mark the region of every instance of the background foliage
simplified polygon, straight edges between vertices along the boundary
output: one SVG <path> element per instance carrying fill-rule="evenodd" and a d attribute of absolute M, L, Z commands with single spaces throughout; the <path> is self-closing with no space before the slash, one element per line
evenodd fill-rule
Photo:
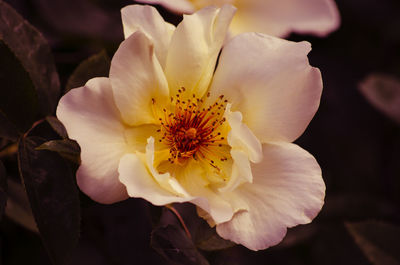
<path fill-rule="evenodd" d="M 312 224 L 289 229 L 288 234 L 281 244 L 263 251 L 253 252 L 223 240 L 202 220 L 196 217 L 195 209 L 189 205 L 176 206 L 189 228 L 192 238 L 188 238 L 175 216 L 167 209 L 152 206 L 144 200 L 132 199 L 112 205 L 100 205 L 89 199 L 77 189 L 74 175 L 79 163 L 79 146 L 68 138 L 66 131 L 53 115 L 60 96 L 70 89 L 82 85 L 91 77 L 108 75 L 110 60 L 123 37 L 119 10 L 134 1 L 122 0 L 0 0 L 0 264 L 12 265 L 23 264 L 83 264 L 87 265 L 158 264 L 285 264 L 301 265 L 372 264 L 377 265 L 400 264 L 400 38 L 400 3 L 396 0 L 365 1 L 357 0 L 337 0 L 342 19 L 342 27 L 324 39 L 308 36 L 292 35 L 288 38 L 295 41 L 308 40 L 314 47 L 309 56 L 311 64 L 321 69 L 324 85 L 320 109 L 303 136 L 296 142 L 315 156 L 320 163 L 327 188 L 325 206 Z M 165 19 L 176 24 L 181 18 L 159 8 Z"/>

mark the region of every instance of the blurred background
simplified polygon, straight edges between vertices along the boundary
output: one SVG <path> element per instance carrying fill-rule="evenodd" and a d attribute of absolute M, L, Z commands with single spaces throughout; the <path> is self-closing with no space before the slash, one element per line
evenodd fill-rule
<path fill-rule="evenodd" d="M 219 251 L 202 251 L 211 264 L 289 264 L 294 265 L 349 264 L 353 265 L 376 264 L 400 264 L 400 110 L 392 104 L 400 104 L 400 83 L 396 83 L 400 76 L 400 2 L 396 0 L 336 0 L 342 19 L 341 27 L 326 38 L 320 38 L 304 35 L 290 35 L 288 39 L 296 41 L 306 40 L 312 43 L 313 49 L 309 55 L 310 63 L 321 70 L 324 83 L 324 89 L 319 109 L 306 132 L 295 142 L 315 156 L 321 167 L 327 188 L 325 204 L 319 215 L 311 224 L 289 229 L 288 234 L 282 243 L 263 251 L 253 252 L 241 246 L 235 246 Z M 123 38 L 119 9 L 135 1 L 119 0 L 5 0 L 42 33 L 50 44 L 63 89 L 76 67 L 85 59 L 104 50 L 111 58 Z M 133 199 L 111 205 L 100 205 L 81 195 L 81 235 L 77 249 L 73 253 L 70 264 L 84 265 L 169 264 L 149 246 L 154 212 L 160 211 L 143 200 Z M 6 217 L 0 223 L 0 246 L 1 262 L 6 265 L 33 264 L 51 264 L 39 236 L 27 228 Z M 190 227 L 195 224 L 193 207 L 186 205 L 178 207 Z M 176 25 L 182 18 L 170 13 L 161 7 L 157 7 L 166 20 Z M 8 174 L 18 180 L 17 172 L 7 168 Z M 165 213 L 163 218 L 174 218 Z M 7 165 L 13 165 L 12 158 Z"/>

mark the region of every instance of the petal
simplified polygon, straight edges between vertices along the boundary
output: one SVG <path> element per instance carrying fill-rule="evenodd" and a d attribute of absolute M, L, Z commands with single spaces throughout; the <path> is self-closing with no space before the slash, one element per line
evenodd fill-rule
<path fill-rule="evenodd" d="M 337 29 L 340 24 L 340 16 L 336 5 L 333 0 L 313 0 L 303 1 L 295 0 L 273 1 L 247 0 L 241 4 L 237 15 L 232 22 L 232 31 L 236 34 L 248 31 L 260 32 L 277 36 L 284 37 L 293 32 L 304 34 L 313 34 L 322 37 Z"/>
<path fill-rule="evenodd" d="M 118 166 L 120 158 L 124 155 L 127 147 L 124 137 L 124 133 L 125 129 L 119 111 L 115 105 L 110 83 L 108 78 L 95 78 L 88 81 L 84 87 L 77 88 L 70 91 L 62 97 L 57 108 L 57 117 L 65 126 L 70 138 L 76 140 L 79 144 L 81 148 L 81 164 L 77 172 L 77 183 L 81 190 L 94 200 L 101 203 L 113 203 L 128 198 L 125 187 L 118 179 Z"/>
<path fill-rule="evenodd" d="M 172 24 L 165 22 L 161 16 L 155 8 L 150 6 L 136 5 L 130 5 L 121 9 L 122 20 L 125 38 L 127 38 L 133 33 L 139 30 L 146 34 L 146 35 L 154 45 L 156 55 L 161 65 L 164 66 L 165 64 L 167 53 L 168 48 L 172 34 L 176 28 Z"/>
<path fill-rule="evenodd" d="M 137 0 L 136 2 L 142 3 L 153 4 L 158 4 L 163 6 L 171 11 L 172 11 L 179 14 L 184 13 L 192 13 L 194 12 L 194 8 L 192 4 L 189 1 L 185 0 Z"/>
<path fill-rule="evenodd" d="M 118 168 L 120 181 L 125 184 L 128 192 L 129 196 L 138 198 L 142 198 L 156 205 L 164 205 L 175 202 L 182 202 L 190 200 L 192 198 L 182 197 L 178 196 L 162 188 L 154 179 L 140 157 L 136 154 L 126 154 L 121 160 Z"/>
<path fill-rule="evenodd" d="M 240 186 L 233 192 L 229 196 L 236 212 L 231 221 L 217 225 L 217 231 L 222 237 L 243 245 L 252 250 L 260 250 L 279 243 L 286 233 L 287 227 L 292 227 L 296 225 L 309 223 L 319 212 L 324 202 L 325 186 L 321 174 L 321 169 L 313 156 L 295 144 L 283 143 L 263 145 L 264 158 L 262 162 L 253 166 L 253 183 Z"/>
<path fill-rule="evenodd" d="M 215 223 L 220 223 L 225 222 L 231 219 L 233 215 L 233 209 L 229 202 L 219 195 L 221 194 L 209 188 L 208 183 L 205 179 L 204 174 L 204 170 L 198 162 L 192 160 L 184 169 L 180 171 L 177 177 L 182 185 L 191 195 L 196 197 L 190 202 L 195 204 L 210 215 Z"/>
<path fill-rule="evenodd" d="M 233 160 L 231 175 L 229 180 L 224 187 L 218 189 L 218 191 L 222 193 L 234 190 L 240 185 L 247 182 L 252 184 L 253 178 L 250 162 L 248 156 L 244 151 L 232 149 L 230 153 Z"/>
<path fill-rule="evenodd" d="M 322 88 L 322 80 L 319 70 L 310 66 L 308 61 L 307 55 L 311 48 L 308 42 L 295 43 L 261 34 L 250 33 L 239 35 L 231 40 L 223 49 L 210 91 L 211 95 L 211 101 L 220 95 L 224 95 L 232 105 L 232 110 L 239 110 L 243 116 L 243 121 L 260 141 L 264 143 L 270 141 L 294 141 L 302 134 L 314 115 L 319 105 Z"/>
<path fill-rule="evenodd" d="M 232 149 L 237 149 L 245 151 L 248 155 L 251 162 L 257 163 L 262 160 L 262 147 L 260 142 L 252 132 L 246 125 L 242 123 L 242 119 L 243 119 L 242 115 L 239 111 L 231 112 L 231 104 L 227 104 L 226 110 L 225 114 L 231 130 L 228 135 L 228 142 Z"/>
<path fill-rule="evenodd" d="M 112 60 L 110 71 L 110 79 L 115 100 L 117 106 L 120 111 L 125 122 L 132 126 L 136 125 L 156 123 L 155 111 L 155 107 L 161 107 L 167 105 L 169 92 L 167 83 L 161 67 L 154 53 L 154 46 L 144 33 L 137 31 L 121 43 Z"/>
<path fill-rule="evenodd" d="M 171 176 L 169 172 L 163 173 L 159 173 L 156 168 L 162 160 L 167 160 L 167 158 L 170 154 L 168 149 L 163 150 L 157 152 L 158 156 L 162 156 L 157 158 L 157 163 L 155 163 L 155 153 L 154 138 L 150 137 L 147 141 L 148 143 L 146 147 L 145 162 L 150 172 L 158 184 L 170 192 L 180 196 L 189 197 L 189 195 L 186 191 L 178 182 L 175 178 Z"/>
<path fill-rule="evenodd" d="M 194 93 L 200 98 L 208 88 L 211 79 L 214 71 L 217 58 L 223 43 L 231 20 L 235 11 L 234 6 L 226 5 L 220 9 L 213 7 L 207 7 L 191 15 L 185 15 L 183 20 L 177 27 L 172 37 L 168 54 L 165 71 L 171 91 L 175 95 L 180 88 L 183 87 L 189 90 L 189 97 Z"/>

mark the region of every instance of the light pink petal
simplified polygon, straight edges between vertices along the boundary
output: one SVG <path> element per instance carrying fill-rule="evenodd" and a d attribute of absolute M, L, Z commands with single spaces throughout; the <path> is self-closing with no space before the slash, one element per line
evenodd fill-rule
<path fill-rule="evenodd" d="M 155 55 L 153 43 L 141 31 L 137 31 L 123 41 L 112 59 L 110 71 L 110 79 L 116 104 L 122 115 L 125 122 L 130 125 L 152 124 L 157 122 L 155 116 L 155 106 L 161 107 L 167 105 L 169 94 L 168 86 L 162 69 Z"/>
<path fill-rule="evenodd" d="M 172 95 L 175 95 L 180 88 L 184 87 L 188 92 L 188 96 L 192 96 L 193 93 L 200 97 L 204 94 L 208 87 L 214 71 L 217 58 L 223 43 L 231 20 L 235 12 L 235 8 L 227 5 L 219 9 L 215 7 L 207 7 L 191 15 L 185 15 L 183 20 L 177 27 L 172 37 L 169 50 L 165 71 Z"/>
<path fill-rule="evenodd" d="M 265 249 L 278 243 L 282 240 L 288 227 L 309 223 L 319 212 L 324 202 L 325 187 L 320 168 L 313 156 L 295 144 L 287 143 L 263 145 L 264 160 L 260 163 L 253 165 L 253 183 L 244 184 L 228 195 L 235 208 L 236 213 L 231 221 L 217 225 L 217 232 L 222 237 L 243 245 L 250 249 L 255 250 Z"/>
<path fill-rule="evenodd" d="M 155 8 L 150 6 L 136 5 L 130 5 L 121 9 L 122 20 L 125 38 L 127 38 L 133 33 L 139 30 L 146 34 L 146 35 L 154 45 L 156 55 L 161 65 L 164 66 L 171 37 L 176 27 L 164 21 L 164 20 Z"/>
<path fill-rule="evenodd" d="M 190 1 L 184 0 L 138 0 L 135 2 L 150 4 L 158 4 L 163 6 L 171 11 L 179 14 L 184 13 L 192 13 L 194 12 L 194 8 Z"/>
<path fill-rule="evenodd" d="M 246 33 L 233 38 L 223 49 L 215 75 L 210 90 L 211 94 L 210 101 L 223 94 L 232 105 L 232 111 L 240 111 L 243 116 L 243 121 L 261 142 L 276 141 L 294 141 L 302 134 L 311 120 L 318 108 L 322 89 L 322 81 L 320 71 L 310 66 L 308 60 L 307 55 L 311 48 L 308 42 L 296 43 L 257 33 Z"/>
<path fill-rule="evenodd" d="M 57 110 L 57 117 L 65 126 L 70 138 L 76 140 L 79 144 L 81 148 L 81 164 L 77 172 L 77 183 L 81 190 L 94 200 L 101 203 L 112 203 L 126 199 L 128 196 L 124 185 L 118 179 L 118 167 L 119 161 L 126 151 L 127 147 L 124 137 L 124 133 L 125 129 L 119 111 L 115 105 L 110 83 L 108 78 L 95 78 L 88 81 L 84 87 L 77 88 L 70 91 L 61 98 Z"/>
<path fill-rule="evenodd" d="M 284 37 L 293 32 L 305 34 L 313 34 L 322 37 L 337 29 L 340 24 L 340 16 L 334 0 L 284 0 L 280 1 L 266 0 L 243 0 L 237 14 L 232 23 L 232 31 L 236 34 L 251 31 L 260 32 L 277 36 Z"/>

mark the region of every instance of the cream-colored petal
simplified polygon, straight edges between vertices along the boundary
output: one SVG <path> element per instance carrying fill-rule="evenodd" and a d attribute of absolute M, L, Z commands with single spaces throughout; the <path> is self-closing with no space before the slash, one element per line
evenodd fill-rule
<path fill-rule="evenodd" d="M 124 136 L 125 129 L 119 112 L 115 104 L 110 83 L 108 78 L 95 78 L 88 81 L 84 87 L 76 88 L 70 91 L 62 97 L 57 108 L 57 117 L 65 126 L 70 138 L 76 140 L 81 148 L 81 164 L 77 172 L 77 183 L 81 190 L 94 200 L 101 203 L 112 203 L 126 199 L 128 196 L 124 185 L 118 179 L 118 166 L 120 158 L 124 155 L 127 148 Z"/>
<path fill-rule="evenodd" d="M 123 156 L 120 162 L 118 170 L 120 175 L 119 176 L 120 181 L 125 184 L 128 192 L 129 196 L 138 198 L 142 198 L 150 202 L 155 205 L 164 205 L 175 202 L 183 202 L 187 201 L 191 199 L 190 197 L 178 196 L 166 190 L 157 183 L 151 174 L 149 170 L 145 165 L 139 155 L 131 153 Z"/>
<path fill-rule="evenodd" d="M 202 208 L 206 212 L 210 215 L 215 223 L 220 223 L 225 222 L 231 219 L 233 215 L 233 209 L 229 202 L 222 198 L 219 192 L 211 189 L 207 184 L 208 183 L 204 176 L 205 172 L 198 161 L 193 160 L 185 166 L 179 173 L 177 177 L 182 185 L 191 195 L 196 197 L 191 202 Z"/>
<path fill-rule="evenodd" d="M 147 144 L 147 139 L 152 136 L 158 134 L 157 130 L 161 127 L 153 124 L 145 124 L 140 126 L 128 127 L 125 131 L 125 137 L 128 147 L 128 152 L 132 152 L 133 153 L 138 152 L 145 153 L 148 142 Z"/>
<path fill-rule="evenodd" d="M 227 104 L 225 115 L 227 119 L 228 123 L 231 128 L 230 132 L 228 134 L 228 142 L 230 146 L 234 149 L 242 150 L 247 153 L 249 158 L 253 163 L 259 163 L 262 159 L 262 146 L 260 142 L 257 138 L 252 132 L 246 125 L 242 123 L 242 119 L 243 119 L 242 115 L 239 111 L 231 112 L 231 104 Z"/>
<path fill-rule="evenodd" d="M 190 196 L 186 191 L 175 178 L 169 172 L 163 173 L 159 173 L 156 169 L 158 165 L 162 160 L 158 157 L 157 160 L 157 164 L 155 164 L 155 153 L 154 138 L 150 137 L 147 141 L 148 143 L 146 147 L 146 163 L 147 167 L 152 175 L 159 185 L 170 192 L 184 197 L 188 197 Z M 158 156 L 161 156 L 166 160 L 169 155 L 169 150 L 167 149 L 163 151 L 158 151 Z"/>
<path fill-rule="evenodd" d="M 168 86 L 162 69 L 155 55 L 153 43 L 141 31 L 137 31 L 123 41 L 112 59 L 110 71 L 110 79 L 116 104 L 121 113 L 123 118 L 126 123 L 132 126 L 156 123 L 155 109 L 161 108 L 167 104 L 169 96 Z"/>
<path fill-rule="evenodd" d="M 253 179 L 249 158 L 247 153 L 240 150 L 232 149 L 230 153 L 233 161 L 232 165 L 231 174 L 229 181 L 222 187 L 217 190 L 222 193 L 231 191 L 235 189 L 240 185 L 244 183 L 252 183 Z"/>
<path fill-rule="evenodd" d="M 172 95 L 175 95 L 182 86 L 188 91 L 187 95 L 191 97 L 193 93 L 200 97 L 205 93 L 208 87 L 214 71 L 217 58 L 223 43 L 231 20 L 235 12 L 235 7 L 227 5 L 219 9 L 215 7 L 207 7 L 191 15 L 184 15 L 184 19 L 177 27 L 172 37 L 168 54 L 165 71 Z"/>
<path fill-rule="evenodd" d="M 171 11 L 179 14 L 186 13 L 192 13 L 194 12 L 194 8 L 190 1 L 184 0 L 137 0 L 137 2 L 141 3 L 154 4 L 158 4 L 163 6 Z"/>
<path fill-rule="evenodd" d="M 217 225 L 217 232 L 222 237 L 243 245 L 250 249 L 255 250 L 265 249 L 278 243 L 282 240 L 288 227 L 309 223 L 319 212 L 324 202 L 325 186 L 321 174 L 321 170 L 317 162 L 311 154 L 294 144 L 281 142 L 279 143 L 263 145 L 263 162 L 253 165 L 253 183 L 240 185 L 234 192 L 225 194 L 235 208 L 235 214 L 231 221 Z"/>
<path fill-rule="evenodd" d="M 243 123 L 247 125 L 257 138 L 263 143 L 271 141 L 294 141 L 302 134 L 314 115 L 319 105 L 322 88 L 322 78 L 319 70 L 309 65 L 307 55 L 311 48 L 308 42 L 296 43 L 257 33 L 246 33 L 233 38 L 223 49 L 210 91 L 211 93 L 210 101 L 221 95 L 225 96 L 232 105 L 232 111 L 239 110 L 243 116 Z"/>
<path fill-rule="evenodd" d="M 340 24 L 340 16 L 334 0 L 309 0 L 305 1 L 295 0 L 285 0 L 281 1 L 265 0 L 242 0 L 237 15 L 232 22 L 232 31 L 236 34 L 249 31 L 260 32 L 276 36 L 284 37 L 293 32 L 305 34 L 312 34 L 322 37 L 337 29 Z"/>
<path fill-rule="evenodd" d="M 154 45 L 156 55 L 161 65 L 161 66 L 165 66 L 166 57 L 170 41 L 172 35 L 175 30 L 175 26 L 171 24 L 164 21 L 164 20 L 155 8 L 151 6 L 135 5 L 130 5 L 121 9 L 122 20 L 125 38 L 127 38 L 133 33 L 139 30 L 146 34 L 146 35 Z"/>

